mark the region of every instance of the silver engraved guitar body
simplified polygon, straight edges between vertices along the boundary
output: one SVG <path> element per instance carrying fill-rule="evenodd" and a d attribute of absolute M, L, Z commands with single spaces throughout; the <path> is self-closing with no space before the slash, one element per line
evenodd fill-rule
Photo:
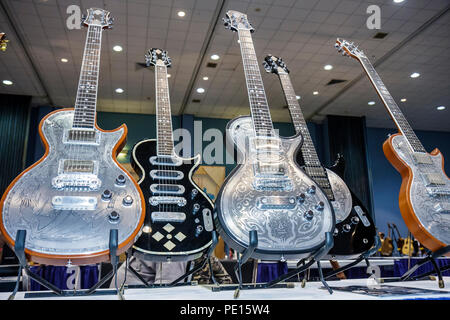
<path fill-rule="evenodd" d="M 242 159 L 234 170 L 227 178 L 218 195 L 216 203 L 216 223 L 219 233 L 230 246 L 242 253 L 249 245 L 249 231 L 257 230 L 258 242 L 257 248 L 252 256 L 256 258 L 271 260 L 298 259 L 309 256 L 312 251 L 324 245 L 326 232 L 334 232 L 334 212 L 325 194 L 315 182 L 301 170 L 294 160 L 302 142 L 300 135 L 289 138 L 275 137 L 278 142 L 278 148 L 273 148 L 277 161 L 262 158 L 257 148 L 252 147 L 255 138 L 251 117 L 239 117 L 229 122 L 227 126 L 227 135 L 234 143 L 238 152 L 238 157 Z"/>
<path fill-rule="evenodd" d="M 47 148 L 46 155 L 37 163 L 23 172 L 9 187 L 2 198 L 1 209 L 1 231 L 13 246 L 18 229 L 26 230 L 25 252 L 36 262 L 57 265 L 93 263 L 108 260 L 110 229 L 118 229 L 118 254 L 130 247 L 140 233 L 144 219 L 145 212 L 142 201 L 142 194 L 136 183 L 126 171 L 121 168 L 115 160 L 115 153 L 121 148 L 120 143 L 124 142 L 127 127 L 123 126 L 113 131 L 71 129 L 74 115 L 73 110 L 65 109 L 51 113 L 40 122 L 41 137 Z"/>
<path fill-rule="evenodd" d="M 426 245 L 426 242 L 419 238 L 425 232 L 433 237 L 435 242 L 440 242 L 445 245 L 450 244 L 450 181 L 443 170 L 443 157 L 441 153 L 413 153 L 410 148 L 407 141 L 403 135 L 399 134 L 391 137 L 391 145 L 396 155 L 406 164 L 409 169 L 409 186 L 406 190 L 405 194 L 407 195 L 404 201 L 400 200 L 400 208 L 403 216 L 411 231 L 420 242 Z M 420 223 L 409 226 L 408 222 L 414 219 Z M 422 231 L 414 234 L 413 230 L 417 229 L 420 225 Z M 408 209 L 412 207 L 412 211 Z"/>

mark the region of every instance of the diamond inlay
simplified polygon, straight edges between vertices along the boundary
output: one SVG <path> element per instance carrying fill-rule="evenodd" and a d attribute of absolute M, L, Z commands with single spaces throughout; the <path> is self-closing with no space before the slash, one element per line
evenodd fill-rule
<path fill-rule="evenodd" d="M 175 236 L 176 239 L 181 242 L 182 241 L 187 237 L 181 232 L 178 232 Z"/>
<path fill-rule="evenodd" d="M 171 250 L 176 246 L 172 241 L 168 240 L 164 245 L 169 251 Z"/>
<path fill-rule="evenodd" d="M 159 241 L 163 238 L 165 237 L 158 231 L 151 236 L 157 241 Z"/>
<path fill-rule="evenodd" d="M 168 223 L 162 228 L 165 230 L 169 233 L 176 228 L 169 223 Z"/>

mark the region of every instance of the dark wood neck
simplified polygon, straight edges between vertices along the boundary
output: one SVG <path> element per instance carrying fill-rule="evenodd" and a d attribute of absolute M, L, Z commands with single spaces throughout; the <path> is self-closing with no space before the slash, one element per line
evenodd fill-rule
<path fill-rule="evenodd" d="M 274 130 L 262 79 L 259 68 L 250 31 L 246 29 L 240 29 L 238 30 L 241 52 L 243 63 L 250 106 L 253 124 L 256 136 L 274 136 Z"/>
<path fill-rule="evenodd" d="M 319 159 L 308 128 L 294 90 L 288 73 L 279 72 L 278 74 L 286 99 L 293 124 L 297 133 L 301 133 L 304 140 L 301 148 L 304 164 L 304 168 L 307 174 L 317 182 L 326 194 L 329 200 L 334 200 L 334 195 L 325 169 L 322 165 Z"/>
<path fill-rule="evenodd" d="M 167 67 L 159 60 L 155 67 L 156 100 L 156 110 L 157 132 L 157 151 L 158 155 L 174 155 L 173 132 L 171 114 L 171 110 L 169 94 L 169 89 L 167 77 Z"/>
<path fill-rule="evenodd" d="M 301 150 L 305 161 L 305 165 L 316 166 L 320 166 L 321 164 L 307 126 L 307 124 L 297 99 L 288 73 L 279 73 L 279 77 L 285 96 L 287 102 L 292 121 L 297 134 L 299 131 L 302 135 L 304 140 Z"/>
<path fill-rule="evenodd" d="M 97 98 L 98 82 L 100 62 L 102 27 L 95 25 L 89 25 L 85 45 L 83 58 L 79 81 L 75 105 L 75 112 L 72 127 L 82 129 L 94 129 L 95 123 Z"/>
<path fill-rule="evenodd" d="M 400 132 L 405 137 L 409 144 L 411 148 L 414 152 L 419 152 L 426 153 L 426 151 L 421 143 L 398 106 L 385 86 L 380 77 L 367 57 L 361 57 L 357 60 L 359 60 L 370 80 L 376 91 L 380 97 Z"/>

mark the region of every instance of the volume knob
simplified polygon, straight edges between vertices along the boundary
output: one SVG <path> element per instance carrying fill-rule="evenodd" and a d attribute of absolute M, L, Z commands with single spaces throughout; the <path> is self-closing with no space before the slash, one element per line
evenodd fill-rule
<path fill-rule="evenodd" d="M 308 193 L 313 194 L 315 194 L 316 190 L 316 186 L 313 185 L 312 184 L 308 190 Z"/>
<path fill-rule="evenodd" d="M 197 189 L 193 189 L 191 192 L 191 199 L 193 199 L 197 196 L 198 192 L 198 190 Z"/>
<path fill-rule="evenodd" d="M 325 205 L 323 201 L 321 201 L 316 205 L 316 209 L 319 211 L 323 211 L 324 209 L 324 207 Z"/>
<path fill-rule="evenodd" d="M 196 214 L 200 209 L 200 205 L 197 203 L 196 202 L 193 206 L 193 214 Z"/>
<path fill-rule="evenodd" d="M 312 210 L 308 210 L 304 215 L 305 219 L 309 221 L 312 220 L 312 219 L 314 215 L 313 211 Z"/>
<path fill-rule="evenodd" d="M 131 206 L 133 202 L 133 198 L 129 195 L 128 195 L 124 197 L 123 200 L 123 205 L 126 206 Z"/>
<path fill-rule="evenodd" d="M 124 185 L 126 181 L 125 178 L 125 176 L 123 175 L 119 175 L 116 179 L 115 181 L 117 185 Z"/>
<path fill-rule="evenodd" d="M 112 211 L 109 215 L 109 221 L 113 223 L 118 221 L 120 217 L 119 213 L 116 211 Z"/>
<path fill-rule="evenodd" d="M 112 195 L 111 191 L 107 189 L 105 190 L 104 190 L 101 196 L 102 200 L 107 201 L 109 201 L 111 199 Z"/>

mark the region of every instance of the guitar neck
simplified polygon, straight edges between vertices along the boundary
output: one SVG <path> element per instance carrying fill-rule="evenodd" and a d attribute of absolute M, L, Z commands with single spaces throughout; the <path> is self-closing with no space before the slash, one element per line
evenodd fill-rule
<path fill-rule="evenodd" d="M 367 57 L 360 57 L 359 60 L 370 80 L 376 91 L 380 97 L 394 122 L 401 133 L 406 139 L 413 152 L 417 152 L 426 153 L 426 151 L 421 143 L 398 106 L 385 86 L 380 77 Z"/>
<path fill-rule="evenodd" d="M 296 133 L 300 132 L 302 134 L 304 141 L 301 149 L 304 159 L 306 165 L 315 166 L 321 166 L 321 164 L 307 126 L 307 124 L 297 99 L 288 73 L 283 73 L 279 72 L 279 77 L 282 87 L 288 106 L 291 117 Z"/>
<path fill-rule="evenodd" d="M 155 67 L 156 100 L 156 109 L 157 131 L 157 149 L 158 155 L 173 155 L 173 136 L 169 93 L 169 89 L 167 77 L 167 67 L 163 64 L 157 64 Z"/>
<path fill-rule="evenodd" d="M 102 27 L 97 25 L 89 25 L 85 45 L 83 58 L 79 81 L 75 105 L 75 110 L 72 128 L 94 129 L 95 123 L 97 98 L 98 82 L 100 63 L 101 47 Z"/>
<path fill-rule="evenodd" d="M 252 119 L 256 136 L 274 136 L 274 130 L 265 92 L 253 43 L 250 31 L 245 29 L 239 29 L 238 32 L 241 51 L 247 88 Z"/>

